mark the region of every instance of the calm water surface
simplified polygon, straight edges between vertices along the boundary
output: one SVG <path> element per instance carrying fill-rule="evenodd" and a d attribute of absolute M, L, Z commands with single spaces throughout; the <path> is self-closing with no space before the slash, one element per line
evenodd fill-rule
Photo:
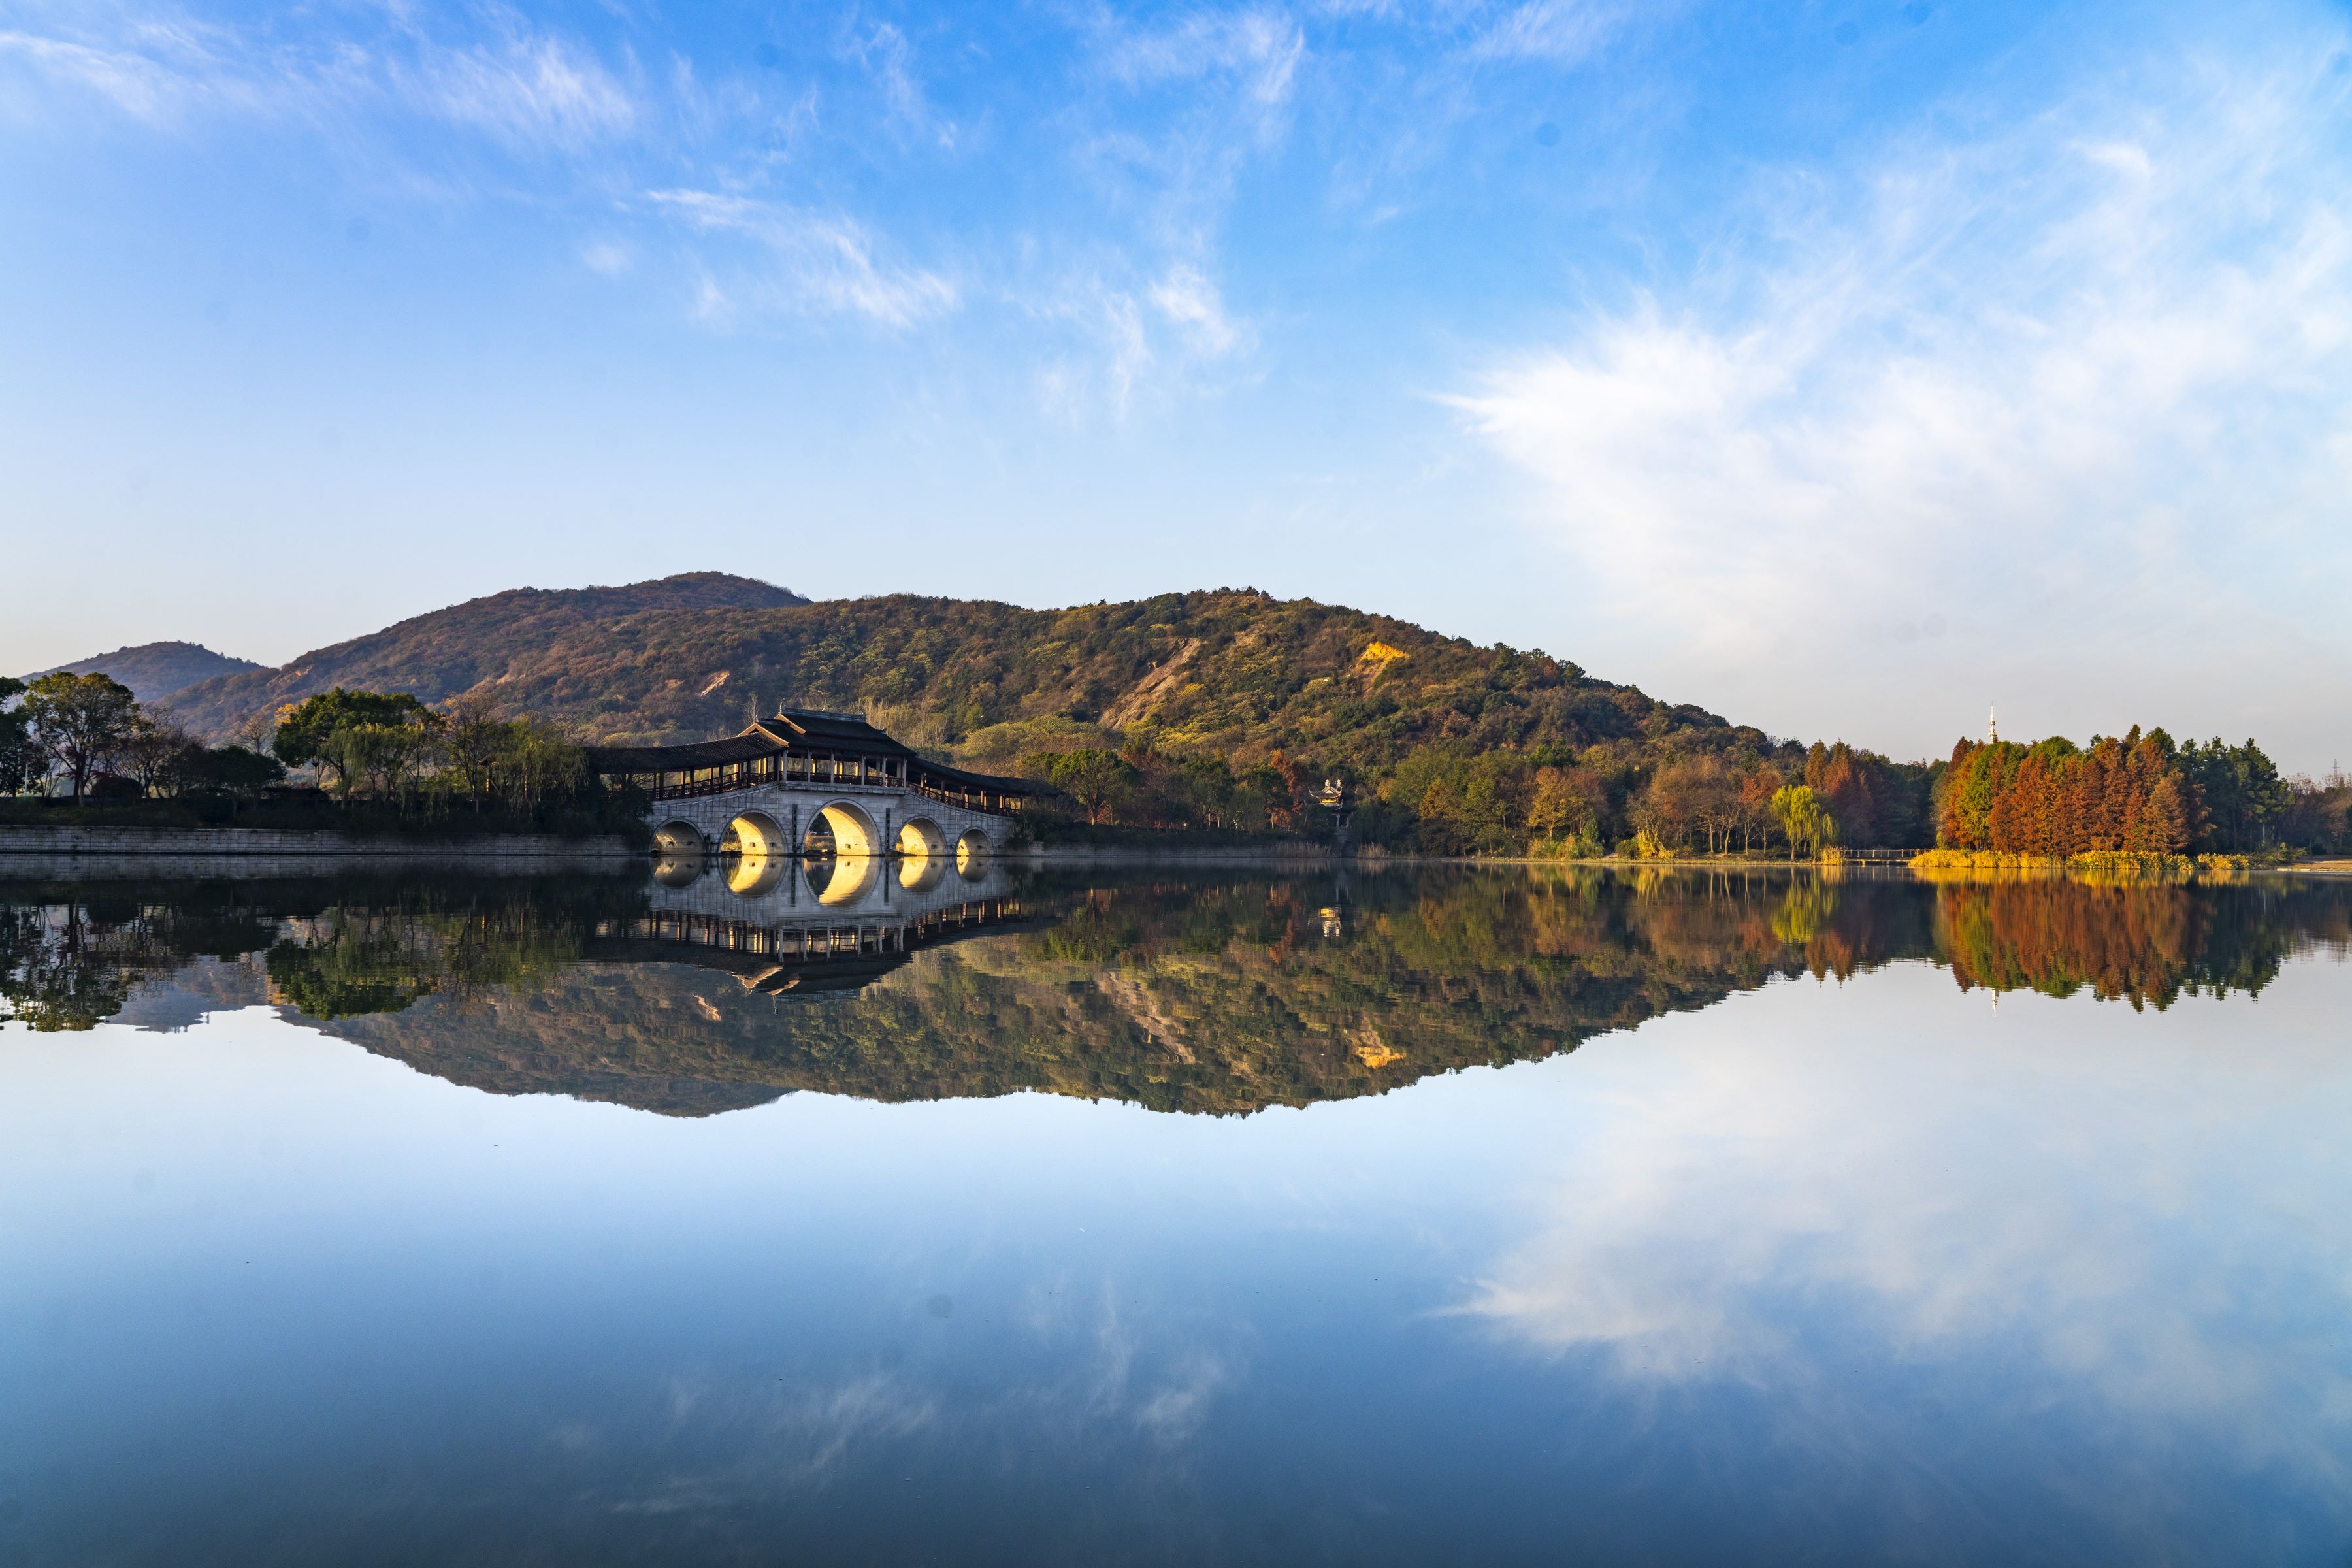
<path fill-rule="evenodd" d="M 971 867 L 947 877 L 729 864 L 607 878 L 0 883 L 0 1563 L 2345 1563 L 2352 1535 L 2352 886 L 2284 881 L 2191 888 L 1432 870 L 1296 878 L 1124 872 L 1090 885 Z"/>

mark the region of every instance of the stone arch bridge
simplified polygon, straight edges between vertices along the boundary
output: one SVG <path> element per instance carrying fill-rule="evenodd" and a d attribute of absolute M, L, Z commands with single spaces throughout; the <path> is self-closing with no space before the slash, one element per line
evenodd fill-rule
<path fill-rule="evenodd" d="M 1004 845 L 1018 814 L 1040 785 L 973 773 L 927 760 L 856 715 L 787 707 L 730 738 L 676 746 L 591 749 L 589 764 L 608 782 L 632 784 L 646 795 L 658 853 L 672 858 L 732 854 L 739 859 L 728 880 L 755 882 L 796 859 L 833 860 L 843 901 L 862 900 L 873 880 L 887 875 L 908 889 L 923 889 L 953 873 L 969 878 Z"/>

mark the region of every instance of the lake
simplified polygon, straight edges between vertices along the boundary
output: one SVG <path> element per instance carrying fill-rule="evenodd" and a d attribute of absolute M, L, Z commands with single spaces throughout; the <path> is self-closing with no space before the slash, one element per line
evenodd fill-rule
<path fill-rule="evenodd" d="M 2333 1563 L 2352 1545 L 2352 884 L 2274 878 L 2206 887 L 1429 866 L 1289 876 L 1191 868 L 1051 875 L 983 865 L 946 875 L 729 863 L 599 877 L 188 878 L 0 883 L 0 1563 Z"/>

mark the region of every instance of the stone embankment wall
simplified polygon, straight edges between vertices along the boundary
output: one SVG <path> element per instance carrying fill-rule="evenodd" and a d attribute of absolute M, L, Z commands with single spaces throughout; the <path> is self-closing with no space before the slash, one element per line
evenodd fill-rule
<path fill-rule="evenodd" d="M 1272 843 L 1261 846 L 1168 847 L 1030 843 L 1010 852 L 1011 858 L 1036 863 L 1110 864 L 1228 864 L 1233 865 L 1321 864 L 1338 861 L 1340 853 L 1328 845 Z"/>
<path fill-rule="evenodd" d="M 441 861 L 522 858 L 558 864 L 603 864 L 646 856 L 617 836 L 582 839 L 534 834 L 495 834 L 441 839 L 359 836 L 329 831 L 284 829 L 108 827 L 57 825 L 0 826 L 0 874 L 24 868 L 13 863 L 24 858 L 63 859 L 162 856 L 214 859 L 247 858 Z"/>

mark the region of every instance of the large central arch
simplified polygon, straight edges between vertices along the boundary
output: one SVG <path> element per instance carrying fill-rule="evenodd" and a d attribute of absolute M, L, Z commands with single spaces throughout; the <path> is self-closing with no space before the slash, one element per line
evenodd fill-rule
<path fill-rule="evenodd" d="M 755 897 L 766 894 L 782 884 L 793 864 L 790 857 L 781 854 L 770 854 L 762 850 L 747 850 L 735 858 L 726 876 L 730 891 L 744 897 Z"/>
<path fill-rule="evenodd" d="M 837 907 L 856 902 L 868 892 L 880 876 L 884 847 L 879 829 L 865 810 L 847 801 L 836 801 L 821 807 L 811 816 L 803 844 L 809 856 L 809 880 L 822 906 Z"/>
<path fill-rule="evenodd" d="M 847 801 L 835 801 L 818 809 L 809 819 L 803 847 L 808 853 L 823 855 L 877 857 L 884 851 L 880 832 L 872 818 L 862 808 Z"/>

